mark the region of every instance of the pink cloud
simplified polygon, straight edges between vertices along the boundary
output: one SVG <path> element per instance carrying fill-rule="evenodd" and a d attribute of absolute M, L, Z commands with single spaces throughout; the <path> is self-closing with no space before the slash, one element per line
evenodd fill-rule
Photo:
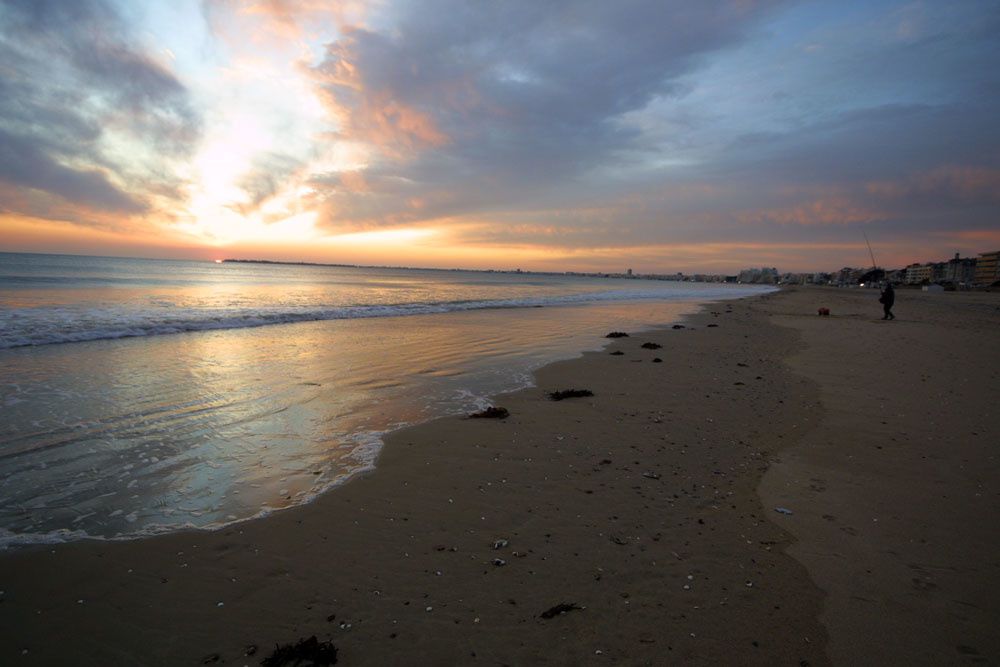
<path fill-rule="evenodd" d="M 787 225 L 833 225 L 866 223 L 885 218 L 884 212 L 867 207 L 855 201 L 848 195 L 828 195 L 811 201 L 773 208 L 742 213 L 737 216 L 741 222 L 769 222 Z"/>
<path fill-rule="evenodd" d="M 271 37 L 283 40 L 299 41 L 315 36 L 313 27 L 332 24 L 339 28 L 360 23 L 366 13 L 366 4 L 358 0 L 211 0 L 211 4 L 251 20 Z M 258 36 L 255 30 L 252 35 Z"/>
<path fill-rule="evenodd" d="M 1000 170 L 977 167 L 948 165 L 914 175 L 908 178 L 890 181 L 879 181 L 867 183 L 865 188 L 868 193 L 881 199 L 896 200 L 919 197 L 928 197 L 941 198 L 960 203 L 1000 203 Z"/>
<path fill-rule="evenodd" d="M 381 86 L 370 81 L 359 63 L 359 40 L 372 35 L 360 29 L 348 29 L 343 38 L 329 45 L 325 61 L 311 71 L 318 86 L 320 98 L 333 117 L 339 122 L 341 134 L 347 139 L 369 143 L 389 157 L 401 158 L 421 148 L 441 146 L 450 140 L 429 114 L 400 100 L 388 86 Z"/>

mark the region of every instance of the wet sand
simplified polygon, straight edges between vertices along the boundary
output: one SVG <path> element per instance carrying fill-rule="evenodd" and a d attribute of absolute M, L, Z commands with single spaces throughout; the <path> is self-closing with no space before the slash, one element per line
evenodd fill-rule
<path fill-rule="evenodd" d="M 496 399 L 511 414 L 506 420 L 446 418 L 391 435 L 374 471 L 302 507 L 212 533 L 190 532 L 124 543 L 93 542 L 23 549 L 0 555 L 0 659 L 5 664 L 257 664 L 278 645 L 314 635 L 338 646 L 341 664 L 829 664 L 997 660 L 998 531 L 993 527 L 999 474 L 992 447 L 1000 438 L 996 411 L 998 295 L 899 294 L 896 322 L 882 323 L 874 292 L 802 290 L 710 306 L 678 328 L 613 340 L 606 350 L 546 367 L 537 374 L 537 387 Z M 594 396 L 552 402 L 547 391 L 589 388 Z M 548 619 L 541 614 L 561 603 L 580 607 Z M 813 315 L 819 304 L 834 310 L 831 319 Z"/>

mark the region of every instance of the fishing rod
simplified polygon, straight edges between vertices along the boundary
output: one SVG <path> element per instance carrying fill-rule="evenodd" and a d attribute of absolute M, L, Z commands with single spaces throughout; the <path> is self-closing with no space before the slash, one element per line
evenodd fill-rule
<path fill-rule="evenodd" d="M 862 232 L 866 242 L 872 262 L 873 269 L 872 271 L 873 281 L 877 271 L 877 265 L 871 245 L 866 233 Z M 881 289 L 881 286 L 886 282 L 887 276 L 884 270 L 883 273 L 883 278 L 877 283 Z"/>
<path fill-rule="evenodd" d="M 873 270 L 877 270 L 877 265 L 867 234 L 863 232 L 864 237 L 869 251 L 872 262 Z"/>

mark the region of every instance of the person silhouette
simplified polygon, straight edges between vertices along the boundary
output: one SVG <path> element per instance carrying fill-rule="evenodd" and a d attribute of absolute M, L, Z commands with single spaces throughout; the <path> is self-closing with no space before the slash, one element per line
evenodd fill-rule
<path fill-rule="evenodd" d="M 882 292 L 879 299 L 880 303 L 882 303 L 884 312 L 883 320 L 891 320 L 896 318 L 891 311 L 894 304 L 895 294 L 891 283 L 888 283 L 886 287 Z"/>

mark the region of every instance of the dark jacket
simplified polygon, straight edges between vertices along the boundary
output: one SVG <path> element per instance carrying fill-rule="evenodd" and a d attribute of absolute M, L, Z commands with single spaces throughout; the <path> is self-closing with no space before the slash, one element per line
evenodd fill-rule
<path fill-rule="evenodd" d="M 891 284 L 881 293 L 880 302 L 890 308 L 894 303 L 895 294 Z"/>

